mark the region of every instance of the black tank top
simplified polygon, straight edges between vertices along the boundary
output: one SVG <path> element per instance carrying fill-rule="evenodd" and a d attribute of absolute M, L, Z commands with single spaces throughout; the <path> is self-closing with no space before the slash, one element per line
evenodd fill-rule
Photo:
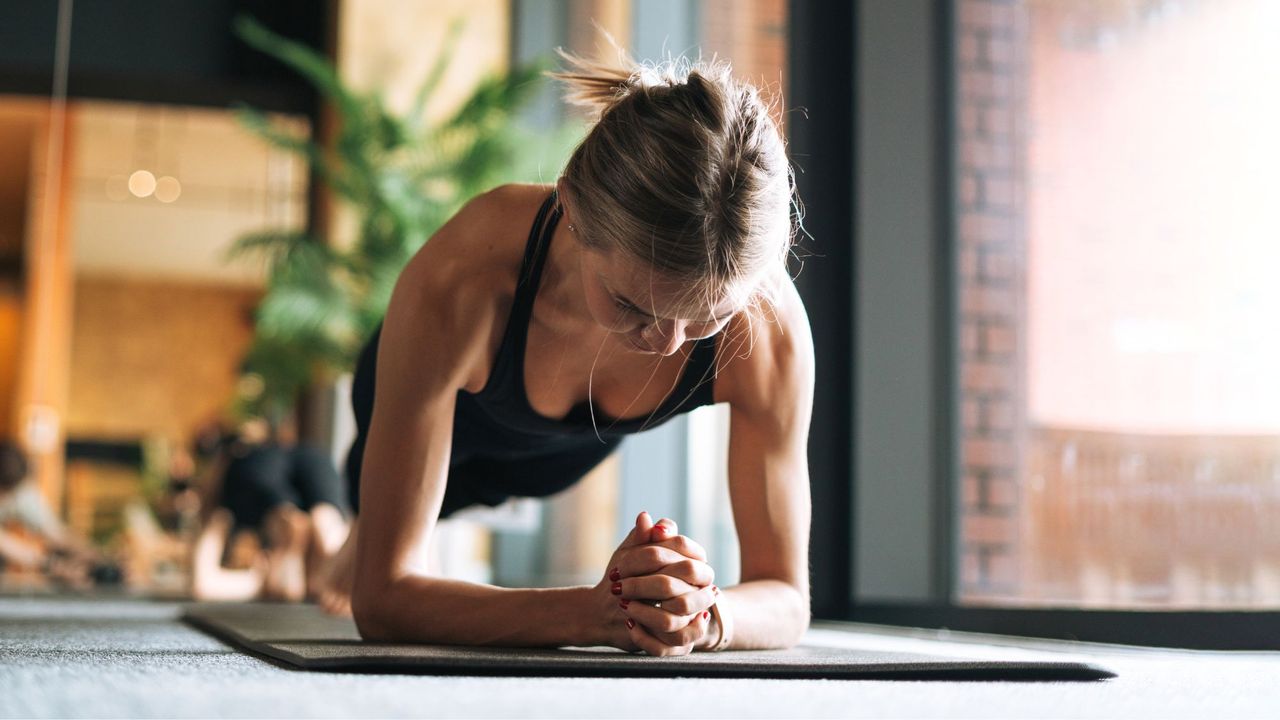
<path fill-rule="evenodd" d="M 533 306 L 554 230 L 562 214 L 554 189 L 540 208 L 529 235 L 508 321 L 486 384 L 478 393 L 458 391 L 452 452 L 455 460 L 464 460 L 473 453 L 496 459 L 569 451 L 587 445 L 614 444 L 622 436 L 653 428 L 680 414 L 701 406 L 713 404 L 716 348 L 716 335 L 693 342 L 684 370 L 674 389 L 655 411 L 639 417 L 613 418 L 583 400 L 562 419 L 543 416 L 530 407 L 524 381 L 524 365 L 527 335 Z"/>
<path fill-rule="evenodd" d="M 628 418 L 610 418 L 584 401 L 559 420 L 538 414 L 529 404 L 524 381 L 524 364 L 527 335 L 533 306 L 553 232 L 561 214 L 554 190 L 542 205 L 531 229 L 518 279 L 510 315 L 485 386 L 478 392 L 457 391 L 448 476 L 440 517 L 475 504 L 496 505 L 512 496 L 546 496 L 571 486 L 619 446 L 623 436 L 659 426 L 676 415 L 713 402 L 716 336 L 695 341 L 675 388 L 652 414 Z M 348 457 L 347 470 L 352 508 L 358 508 L 361 463 L 373 408 L 379 326 L 362 352 L 353 381 L 352 401 L 359 433 Z"/>

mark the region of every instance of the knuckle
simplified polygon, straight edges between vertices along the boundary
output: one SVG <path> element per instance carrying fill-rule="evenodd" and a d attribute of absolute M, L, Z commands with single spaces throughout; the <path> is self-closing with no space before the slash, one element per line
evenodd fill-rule
<path fill-rule="evenodd" d="M 669 576 L 661 576 L 658 581 L 659 585 L 658 589 L 668 597 L 674 597 L 677 593 L 676 579 Z"/>
<path fill-rule="evenodd" d="M 642 561 L 647 564 L 654 564 L 660 562 L 662 558 L 662 548 L 654 546 L 649 546 L 640 550 L 641 558 Z"/>

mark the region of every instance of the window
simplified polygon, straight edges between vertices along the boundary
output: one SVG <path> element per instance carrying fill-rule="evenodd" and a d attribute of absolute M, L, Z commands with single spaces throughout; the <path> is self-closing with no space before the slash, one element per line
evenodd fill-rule
<path fill-rule="evenodd" d="M 955 495 L 958 524 L 956 594 L 962 602 L 1102 608 L 1258 609 L 1280 607 L 1280 338 L 1273 330 L 1280 303 L 1280 218 L 1269 208 L 1280 160 L 1279 46 L 1271 41 L 1280 22 L 1280 6 L 1268 0 L 1091 0 L 1084 2 L 957 0 L 955 16 L 955 180 L 960 479 Z"/>

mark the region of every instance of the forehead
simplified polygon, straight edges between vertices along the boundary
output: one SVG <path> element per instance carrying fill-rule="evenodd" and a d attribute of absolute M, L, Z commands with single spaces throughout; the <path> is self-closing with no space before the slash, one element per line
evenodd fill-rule
<path fill-rule="evenodd" d="M 711 288 L 677 280 L 663 274 L 646 262 L 617 257 L 623 253 L 597 253 L 599 260 L 594 272 L 609 291 L 643 310 L 660 318 L 673 318 L 704 321 L 731 315 L 745 304 L 747 292 L 742 288 Z"/>

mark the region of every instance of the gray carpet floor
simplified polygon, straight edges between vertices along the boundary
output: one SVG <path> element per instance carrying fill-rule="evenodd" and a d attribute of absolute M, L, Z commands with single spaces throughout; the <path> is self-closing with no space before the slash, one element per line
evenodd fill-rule
<path fill-rule="evenodd" d="M 612 718 L 671 717 L 1084 718 L 1280 718 L 1280 653 L 1234 653 L 1155 650 L 950 634 L 939 640 L 937 634 L 860 625 L 817 627 L 806 642 L 841 647 L 856 636 L 857 646 L 970 657 L 1083 660 L 1107 665 L 1121 677 L 1099 682 L 948 682 L 454 677 L 324 674 L 290 670 L 237 651 L 179 621 L 180 604 L 132 600 L 0 597 L 0 717 L 605 717 Z"/>

